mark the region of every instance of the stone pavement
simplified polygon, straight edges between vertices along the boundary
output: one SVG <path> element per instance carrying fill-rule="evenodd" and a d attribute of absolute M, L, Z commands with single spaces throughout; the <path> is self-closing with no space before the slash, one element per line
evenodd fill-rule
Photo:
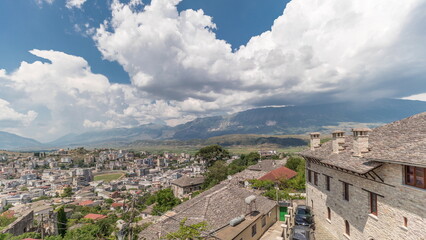
<path fill-rule="evenodd" d="M 282 236 L 283 230 L 280 225 L 285 223 L 282 221 L 278 221 L 268 229 L 260 239 L 261 240 L 278 240 L 282 239 Z"/>
<path fill-rule="evenodd" d="M 317 224 L 314 232 L 315 240 L 339 240 L 331 234 L 326 228 L 321 225 Z"/>

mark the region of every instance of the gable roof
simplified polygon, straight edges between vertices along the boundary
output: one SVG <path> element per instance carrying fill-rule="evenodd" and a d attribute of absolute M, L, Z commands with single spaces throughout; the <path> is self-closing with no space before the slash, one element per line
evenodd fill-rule
<path fill-rule="evenodd" d="M 245 198 L 251 195 L 256 195 L 256 202 L 257 210 L 262 214 L 268 213 L 276 204 L 276 202 L 265 197 L 258 195 L 247 189 L 241 188 L 233 184 L 228 184 L 222 183 L 177 206 L 171 211 L 162 216 L 157 223 L 152 225 L 140 233 L 139 238 L 144 239 L 158 239 L 160 234 L 164 235 L 178 230 L 180 221 L 187 218 L 186 224 L 189 225 L 206 221 L 208 225 L 208 232 L 213 232 L 229 225 L 229 221 L 241 215 L 245 215 L 249 213 L 249 209 L 244 202 Z"/>
<path fill-rule="evenodd" d="M 286 160 L 264 160 L 260 161 L 256 164 L 248 167 L 249 170 L 256 171 L 264 171 L 268 172 L 273 170 L 279 167 L 284 166 Z"/>
<path fill-rule="evenodd" d="M 328 141 L 315 150 L 306 150 L 301 153 L 303 157 L 314 158 L 324 163 L 335 166 L 358 173 L 364 174 L 380 166 L 384 162 L 417 166 L 422 167 L 426 167 L 426 112 L 424 112 L 374 129 L 369 134 L 369 152 L 363 154 L 362 157 L 354 157 L 352 153 L 353 149 L 353 136 L 345 136 L 344 151 L 337 153 L 332 153 L 332 141 Z"/>
<path fill-rule="evenodd" d="M 290 179 L 296 176 L 297 174 L 297 172 L 285 167 L 281 167 L 271 171 L 258 179 L 260 180 L 264 180 L 277 181 L 283 179 Z"/>
<path fill-rule="evenodd" d="M 197 177 L 190 177 L 185 175 L 180 178 L 177 179 L 170 183 L 176 185 L 180 187 L 186 187 L 190 186 L 199 185 L 203 183 L 204 183 L 204 178 L 203 176 Z"/>

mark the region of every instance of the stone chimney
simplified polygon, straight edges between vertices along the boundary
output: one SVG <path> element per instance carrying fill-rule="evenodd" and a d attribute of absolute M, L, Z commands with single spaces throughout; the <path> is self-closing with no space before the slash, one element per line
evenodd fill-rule
<path fill-rule="evenodd" d="M 310 133 L 310 149 L 313 151 L 318 148 L 320 147 L 320 133 L 318 132 L 312 132 L 314 133 Z"/>
<path fill-rule="evenodd" d="M 344 150 L 344 148 L 343 146 L 345 142 L 344 133 L 344 131 L 334 131 L 332 134 L 333 139 L 332 140 L 332 147 L 333 153 L 338 153 Z"/>
<path fill-rule="evenodd" d="M 372 129 L 366 128 L 357 128 L 352 130 L 354 139 L 353 144 L 353 155 L 359 157 L 363 156 L 362 155 L 362 153 L 365 153 L 369 151 L 368 147 L 369 149 L 368 135 L 371 130 Z"/>

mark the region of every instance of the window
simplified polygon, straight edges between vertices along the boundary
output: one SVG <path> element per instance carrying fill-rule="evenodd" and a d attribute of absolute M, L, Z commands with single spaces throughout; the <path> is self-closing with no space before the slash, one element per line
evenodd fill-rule
<path fill-rule="evenodd" d="M 256 225 L 255 223 L 252 227 L 252 237 L 256 235 L 257 231 Z"/>
<path fill-rule="evenodd" d="M 331 220 L 331 211 L 329 207 L 327 207 L 327 219 L 330 220 Z"/>
<path fill-rule="evenodd" d="M 370 210 L 371 214 L 373 214 L 377 216 L 378 215 L 377 206 L 377 194 L 371 192 L 369 193 L 370 197 Z"/>
<path fill-rule="evenodd" d="M 349 184 L 345 182 L 341 182 L 343 183 L 343 196 L 344 200 L 349 201 Z"/>
<path fill-rule="evenodd" d="M 423 168 L 411 166 L 405 166 L 405 184 L 420 188 L 426 189 L 425 179 L 426 173 L 426 168 Z"/>
<path fill-rule="evenodd" d="M 325 175 L 327 176 L 325 176 L 326 190 L 329 191 L 330 191 L 330 176 Z"/>
<path fill-rule="evenodd" d="M 407 217 L 403 217 L 404 225 L 402 226 L 407 227 L 408 227 L 408 221 Z"/>
<path fill-rule="evenodd" d="M 266 224 L 266 218 L 264 215 L 262 218 L 262 226 L 263 228 Z"/>
<path fill-rule="evenodd" d="M 311 183 L 312 181 L 312 176 L 311 178 L 312 172 L 311 170 L 308 170 L 308 182 Z"/>
<path fill-rule="evenodd" d="M 318 173 L 316 172 L 314 172 L 314 183 L 317 187 L 318 185 Z"/>
<path fill-rule="evenodd" d="M 346 219 L 345 222 L 345 232 L 347 236 L 350 236 L 350 226 L 348 221 Z"/>

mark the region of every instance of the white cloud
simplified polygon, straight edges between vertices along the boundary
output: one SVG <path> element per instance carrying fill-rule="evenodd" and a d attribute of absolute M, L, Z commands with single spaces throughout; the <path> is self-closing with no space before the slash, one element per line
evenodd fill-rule
<path fill-rule="evenodd" d="M 82 6 L 87 0 L 67 0 L 66 2 L 66 6 L 68 9 L 77 8 L 81 8 Z M 53 0 L 49 0 L 51 1 Z"/>
<path fill-rule="evenodd" d="M 25 115 L 24 113 L 20 113 L 11 108 L 9 102 L 3 99 L 0 99 L 0 124 L 3 122 L 8 121 L 12 123 L 12 124 L 16 124 L 16 122 L 19 122 L 25 126 L 27 126 L 36 118 L 38 114 L 34 111 L 28 111 Z"/>
<path fill-rule="evenodd" d="M 230 113 L 258 106 L 297 104 L 312 101 L 330 101 L 349 99 L 411 96 L 424 93 L 424 77 L 426 73 L 426 32 L 424 28 L 426 5 L 422 0 L 358 0 L 293 0 L 287 6 L 282 16 L 276 19 L 271 30 L 252 38 L 249 43 L 233 52 L 229 44 L 217 38 L 214 32 L 216 27 L 211 18 L 202 11 L 186 10 L 178 13 L 176 6 L 181 0 L 152 0 L 150 5 L 143 5 L 141 1 L 133 0 L 126 4 L 114 0 L 111 7 L 112 17 L 95 30 L 87 24 L 76 26 L 77 30 L 92 36 L 99 50 L 105 59 L 119 62 L 131 78 L 131 85 L 111 84 L 105 76 L 92 73 L 89 64 L 82 58 L 55 51 L 32 50 L 32 54 L 50 61 L 22 62 L 19 68 L 10 74 L 0 69 L 0 95 L 18 111 L 11 111 L 19 116 L 30 116 L 31 110 L 39 115 L 25 128 L 15 130 L 25 135 L 30 129 L 38 139 L 50 139 L 74 131 L 82 131 L 93 128 L 106 128 L 135 125 L 152 122 L 165 122 L 172 126 L 195 118 L 221 113 Z"/>
<path fill-rule="evenodd" d="M 410 0 L 402 2 L 395 0 L 360 1 L 338 0 L 294 0 L 288 4 L 282 16 L 275 20 L 271 30 L 252 38 L 247 45 L 242 47 L 233 53 L 229 44 L 222 40 L 217 39 L 213 31 L 216 27 L 211 18 L 202 11 L 186 10 L 179 13 L 176 6 L 181 0 L 152 0 L 151 5 L 145 6 L 143 10 L 137 10 L 130 5 L 114 1 L 112 5 L 112 19 L 99 27 L 94 38 L 98 48 L 106 59 L 119 62 L 130 75 L 134 86 L 140 91 L 155 99 L 164 99 L 177 102 L 177 106 L 182 105 L 182 110 L 201 112 L 211 110 L 213 106 L 229 112 L 236 107 L 246 107 L 251 105 L 290 104 L 305 102 L 319 97 L 325 100 L 348 99 L 356 99 L 361 95 L 371 97 L 400 97 L 416 88 L 401 88 L 401 79 L 409 78 L 413 85 L 418 85 L 420 73 L 426 64 L 423 57 L 426 52 L 421 40 L 425 40 L 425 31 L 414 31 L 409 28 L 421 28 L 422 14 L 414 14 L 425 8 L 421 0 Z M 412 68 L 418 66 L 417 71 L 400 70 L 401 66 Z M 210 107 L 204 108 L 208 103 L 212 103 Z"/>
<path fill-rule="evenodd" d="M 35 0 L 36 3 L 40 6 L 44 3 L 51 4 L 56 0 Z"/>

